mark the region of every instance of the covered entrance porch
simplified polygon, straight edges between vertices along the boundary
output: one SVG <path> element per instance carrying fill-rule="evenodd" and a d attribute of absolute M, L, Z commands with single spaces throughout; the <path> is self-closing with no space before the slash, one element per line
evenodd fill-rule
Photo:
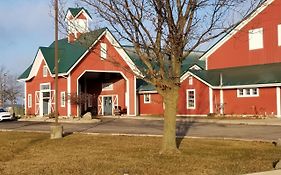
<path fill-rule="evenodd" d="M 117 109 L 127 109 L 129 101 L 128 100 L 128 89 L 129 87 L 128 80 L 125 75 L 121 72 L 110 72 L 90 71 L 86 71 L 77 79 L 77 97 L 79 98 L 78 102 L 77 114 L 82 115 L 87 112 L 91 112 L 93 116 L 102 115 L 114 115 L 114 111 Z"/>

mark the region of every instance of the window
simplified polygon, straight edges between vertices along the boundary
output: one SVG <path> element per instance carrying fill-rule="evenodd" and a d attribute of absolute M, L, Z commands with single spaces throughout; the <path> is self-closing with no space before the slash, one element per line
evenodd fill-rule
<path fill-rule="evenodd" d="M 278 46 L 281 46 L 281 25 L 280 23 L 277 27 L 278 35 Z"/>
<path fill-rule="evenodd" d="M 237 92 L 237 96 L 240 97 L 255 97 L 259 96 L 259 93 L 258 88 L 245 88 L 243 89 L 238 89 Z"/>
<path fill-rule="evenodd" d="M 48 73 L 48 70 L 46 65 L 44 66 L 43 67 L 43 77 L 47 77 Z"/>
<path fill-rule="evenodd" d="M 46 90 L 50 90 L 50 83 L 43 83 L 45 84 L 40 84 L 40 90 L 42 91 Z"/>
<path fill-rule="evenodd" d="M 113 90 L 113 83 L 102 83 L 102 91 L 104 91 Z"/>
<path fill-rule="evenodd" d="M 61 92 L 61 107 L 65 107 L 65 100 L 66 102 L 65 92 Z"/>
<path fill-rule="evenodd" d="M 259 28 L 257 29 L 249 30 L 249 50 L 252 50 L 259 49 L 263 48 L 263 28 Z"/>
<path fill-rule="evenodd" d="M 150 103 L 151 101 L 151 95 L 149 94 L 144 94 L 144 103 Z"/>
<path fill-rule="evenodd" d="M 188 79 L 189 81 L 189 85 L 193 85 L 193 77 L 191 75 Z"/>
<path fill-rule="evenodd" d="M 187 90 L 187 95 L 186 93 L 187 97 L 187 109 L 195 109 L 195 90 Z"/>
<path fill-rule="evenodd" d="M 106 43 L 101 43 L 101 57 L 102 59 L 106 59 L 107 57 L 107 47 Z"/>
<path fill-rule="evenodd" d="M 32 106 L 32 95 L 30 94 L 28 94 L 28 108 L 31 108 Z"/>

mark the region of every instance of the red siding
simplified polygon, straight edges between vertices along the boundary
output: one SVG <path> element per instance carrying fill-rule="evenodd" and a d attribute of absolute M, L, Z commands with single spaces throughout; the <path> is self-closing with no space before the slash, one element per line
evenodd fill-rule
<path fill-rule="evenodd" d="M 223 91 L 224 95 L 225 109 L 224 108 L 225 114 L 256 114 L 261 115 L 268 114 L 272 114 L 272 113 L 276 115 L 276 88 L 271 87 L 273 88 L 259 88 L 259 96 L 257 97 L 237 97 L 237 89 L 225 90 Z"/>
<path fill-rule="evenodd" d="M 84 70 L 93 71 L 108 72 L 112 71 L 116 71 L 121 72 L 125 75 L 128 80 L 129 86 L 129 114 L 134 116 L 135 112 L 135 104 L 134 106 L 135 98 L 135 89 L 134 74 L 126 70 L 130 70 L 129 66 L 127 64 L 118 53 L 115 49 L 109 42 L 106 38 L 107 37 L 102 37 L 98 43 L 94 46 L 91 52 L 86 55 L 72 71 L 71 74 L 71 92 L 76 94 L 77 90 L 77 79 L 86 71 Z M 100 43 L 106 43 L 107 45 L 107 59 L 103 61 L 100 57 Z M 77 110 L 76 105 L 72 105 L 71 110 L 71 111 L 73 115 L 77 115 Z M 107 60 L 110 60 L 118 63 L 118 65 L 115 65 L 109 61 Z M 121 99 L 122 101 L 122 97 L 120 95 Z"/>
<path fill-rule="evenodd" d="M 45 65 L 45 61 L 42 61 L 42 62 L 38 71 L 37 75 L 29 81 L 26 82 L 26 100 L 27 114 L 35 114 L 35 93 L 36 91 L 40 91 L 40 84 L 45 83 L 50 83 L 51 85 L 51 89 L 54 90 L 54 78 L 49 75 L 49 73 L 47 77 L 43 77 L 43 66 Z M 67 112 L 67 101 L 65 107 L 61 107 L 60 95 L 62 91 L 65 91 L 67 95 L 67 81 L 65 78 L 59 77 L 59 89 L 58 87 L 59 95 L 59 110 L 58 108 L 59 115 L 65 116 L 67 115 L 66 110 Z M 27 104 L 28 98 L 28 94 L 32 94 L 32 107 L 30 108 L 28 108 Z"/>
<path fill-rule="evenodd" d="M 277 25 L 281 23 L 281 16 L 279 15 L 281 10 L 281 0 L 276 0 L 265 9 L 234 35 L 226 42 L 220 47 L 212 54 L 208 58 L 207 65 L 209 69 L 213 69 L 230 67 L 250 65 L 272 63 L 281 62 L 281 48 L 278 44 Z M 257 28 L 263 28 L 264 49 L 250 50 L 249 51 L 248 31 Z"/>
<path fill-rule="evenodd" d="M 149 94 L 151 95 L 151 102 L 149 103 L 144 103 L 144 94 L 139 94 L 139 107 L 140 115 L 159 115 L 163 114 L 163 101 L 161 95 L 158 94 L 158 93 Z"/>
<path fill-rule="evenodd" d="M 193 78 L 193 85 L 189 85 L 189 80 L 187 77 L 182 83 L 179 92 L 178 112 L 179 115 L 185 115 L 189 114 L 194 115 L 205 115 L 209 113 L 209 87 L 200 81 L 195 78 Z M 194 89 L 195 91 L 195 103 L 196 108 L 194 109 L 187 109 L 186 94 L 186 90 L 188 90 L 189 89 Z"/>

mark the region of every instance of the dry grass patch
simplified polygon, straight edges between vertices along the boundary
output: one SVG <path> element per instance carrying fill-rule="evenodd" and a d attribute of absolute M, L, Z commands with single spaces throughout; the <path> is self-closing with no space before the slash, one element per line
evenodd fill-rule
<path fill-rule="evenodd" d="M 269 143 L 248 142 L 236 141 L 211 140 L 191 139 L 185 139 L 181 142 L 180 149 L 183 154 L 171 156 L 163 156 L 158 154 L 161 142 L 161 138 L 145 137 L 104 136 L 99 136 L 76 134 L 68 136 L 60 140 L 49 140 L 49 134 L 9 132 L 0 132 L 0 174 L 6 175 L 7 174 L 35 175 L 42 174 L 80 174 L 87 174 L 91 175 L 96 174 L 107 174 L 122 175 L 126 173 L 131 175 L 138 174 L 193 174 L 197 175 L 202 174 L 240 174 L 268 170 L 272 169 L 272 162 L 277 159 L 281 158 L 281 150 Z"/>

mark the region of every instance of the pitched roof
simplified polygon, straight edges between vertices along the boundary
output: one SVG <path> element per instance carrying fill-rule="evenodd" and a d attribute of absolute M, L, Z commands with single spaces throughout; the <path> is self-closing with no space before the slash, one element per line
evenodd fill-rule
<path fill-rule="evenodd" d="M 192 66 L 197 65 L 201 68 L 204 69 L 205 67 L 205 61 L 199 59 L 202 54 L 202 52 L 193 52 L 188 56 L 186 57 L 181 66 L 181 76 L 191 68 Z M 137 82 L 137 91 L 154 91 L 156 90 L 154 86 L 144 81 L 145 80 L 138 79 Z M 130 56 L 137 66 L 137 67 L 141 67 L 144 66 L 144 65 L 134 52 L 133 52 L 131 48 L 128 52 L 128 48 L 127 51 Z"/>
<path fill-rule="evenodd" d="M 62 39 L 58 41 L 59 53 L 59 73 L 67 73 L 72 67 L 88 49 L 103 33 L 103 32 L 107 30 L 107 28 L 102 28 L 82 35 L 79 39 L 71 43 L 69 43 L 67 38 Z M 54 74 L 54 42 L 48 47 L 39 47 L 52 74 Z M 24 79 L 28 78 L 32 65 L 26 69 L 22 75 L 20 75 L 19 79 Z"/>
<path fill-rule="evenodd" d="M 222 85 L 225 86 L 236 86 L 251 85 L 272 84 L 277 83 L 281 83 L 281 63 L 276 63 L 272 64 L 267 64 L 261 65 L 247 66 L 231 68 L 220 69 L 210 70 L 188 70 L 192 73 L 208 83 L 213 86 L 220 86 L 220 79 L 222 79 Z M 222 78 L 219 78 L 221 74 Z"/>
<path fill-rule="evenodd" d="M 68 9 L 74 18 L 83 10 L 85 11 L 90 18 L 92 18 L 90 14 L 85 8 L 81 7 L 79 8 L 68 8 Z"/>

